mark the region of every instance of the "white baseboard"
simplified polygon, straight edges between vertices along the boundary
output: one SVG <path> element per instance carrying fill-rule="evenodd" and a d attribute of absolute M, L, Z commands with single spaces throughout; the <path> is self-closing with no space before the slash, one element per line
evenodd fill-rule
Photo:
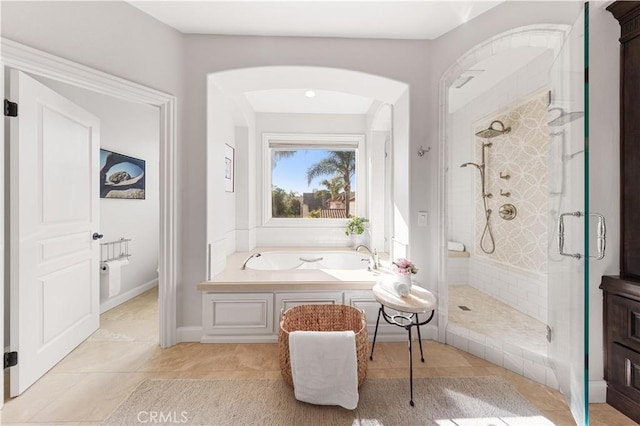
<path fill-rule="evenodd" d="M 203 334 L 202 327 L 191 326 L 193 327 L 182 327 L 178 328 L 178 342 L 224 343 L 277 343 L 278 339 L 278 334 L 256 335 L 251 335 L 247 336 L 239 335 L 217 335 Z M 379 333 L 377 337 L 377 342 L 407 342 L 407 333 Z M 437 327 L 432 325 L 421 326 L 421 336 L 422 340 L 436 340 L 438 331 Z M 369 332 L 369 341 L 373 341 L 373 334 Z M 417 341 L 417 333 L 413 332 L 412 337 Z"/>
<path fill-rule="evenodd" d="M 420 327 L 421 335 L 422 340 L 431 340 L 438 341 L 438 327 L 434 325 L 428 324 Z"/>
<path fill-rule="evenodd" d="M 120 294 L 109 299 L 100 305 L 100 312 L 101 314 L 109 310 L 114 308 L 123 303 L 145 292 L 158 285 L 158 280 L 157 278 L 151 281 L 150 281 L 124 293 Z"/>
<path fill-rule="evenodd" d="M 278 335 L 251 336 L 233 335 L 224 336 L 226 335 L 202 335 L 200 342 L 203 343 L 277 343 L 278 339 Z"/>
<path fill-rule="evenodd" d="M 607 386 L 606 381 L 602 380 L 590 380 L 589 383 L 589 403 L 606 403 L 606 390 Z"/>
<path fill-rule="evenodd" d="M 201 326 L 187 326 L 183 327 L 178 327 L 177 332 L 177 343 L 188 342 L 201 342 L 203 335 L 203 331 Z"/>

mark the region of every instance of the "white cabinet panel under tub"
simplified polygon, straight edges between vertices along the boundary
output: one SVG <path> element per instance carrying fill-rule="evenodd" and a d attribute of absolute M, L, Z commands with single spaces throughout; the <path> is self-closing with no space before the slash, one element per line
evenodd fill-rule
<path fill-rule="evenodd" d="M 203 293 L 203 334 L 220 335 L 262 335 L 274 333 L 274 318 L 273 293 L 208 293 Z"/>
<path fill-rule="evenodd" d="M 343 292 L 292 292 L 290 293 L 275 293 L 276 318 L 280 318 L 281 312 L 296 306 L 308 304 L 343 304 Z"/>
<path fill-rule="evenodd" d="M 363 291 L 346 291 L 344 294 L 344 304 L 358 308 L 356 309 L 364 310 L 368 327 L 368 332 L 371 339 L 374 334 L 380 303 L 376 301 L 372 291 L 365 290 Z M 381 316 L 378 331 L 378 337 L 388 335 L 396 336 L 399 334 L 405 335 L 407 333 L 404 329 L 388 324 Z M 393 315 L 398 312 L 387 308 L 386 312 Z"/>
<path fill-rule="evenodd" d="M 371 290 L 343 290 L 311 291 L 301 290 L 281 292 L 276 291 L 251 293 L 247 292 L 227 292 L 203 291 L 203 333 L 200 341 L 204 343 L 244 343 L 277 342 L 281 312 L 292 307 L 305 304 L 345 304 L 364 310 L 367 318 L 369 340 L 373 338 L 379 306 Z M 388 325 L 381 317 L 378 333 L 378 341 L 406 341 L 406 331 L 399 327 Z M 435 338 L 436 333 L 428 333 L 423 326 L 423 339 Z M 392 314 L 396 311 L 386 310 Z"/>

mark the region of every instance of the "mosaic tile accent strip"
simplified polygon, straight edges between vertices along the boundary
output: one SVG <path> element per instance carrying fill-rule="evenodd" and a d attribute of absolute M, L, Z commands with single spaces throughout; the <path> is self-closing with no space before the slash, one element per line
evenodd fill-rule
<path fill-rule="evenodd" d="M 487 128 L 492 121 L 499 120 L 512 129 L 510 133 L 489 139 L 475 138 L 475 154 L 476 162 L 481 163 L 482 142 L 491 142 L 492 146 L 486 150 L 486 178 L 487 192 L 492 193 L 494 198 L 488 199 L 488 207 L 493 211 L 490 221 L 496 244 L 495 252 L 490 255 L 483 253 L 480 247 L 480 240 L 485 224 L 485 217 L 481 194 L 481 186 L 480 179 L 476 179 L 475 230 L 475 255 L 533 272 L 547 272 L 548 155 L 547 93 L 536 96 L 514 108 L 498 115 L 474 123 L 473 127 L 474 133 Z M 498 213 L 500 206 L 507 203 L 515 205 L 517 209 L 517 217 L 510 221 L 503 220 Z M 500 173 L 510 175 L 509 179 L 500 179 Z M 501 191 L 511 193 L 509 197 L 501 196 Z"/>

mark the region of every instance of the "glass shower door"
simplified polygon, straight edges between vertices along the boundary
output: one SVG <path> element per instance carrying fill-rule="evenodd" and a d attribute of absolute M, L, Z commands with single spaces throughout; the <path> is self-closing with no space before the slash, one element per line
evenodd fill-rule
<path fill-rule="evenodd" d="M 561 391 L 567 400 L 577 424 L 588 424 L 588 364 L 588 240 L 588 172 L 588 72 L 588 2 L 584 7 L 570 31 L 551 69 L 550 84 L 550 102 L 548 115 L 549 145 L 549 205 L 548 284 L 549 358 Z"/>

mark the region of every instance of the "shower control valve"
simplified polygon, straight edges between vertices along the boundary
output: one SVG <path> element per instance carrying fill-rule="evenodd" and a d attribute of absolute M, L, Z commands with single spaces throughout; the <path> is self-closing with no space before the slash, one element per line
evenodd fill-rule
<path fill-rule="evenodd" d="M 504 174 L 502 173 L 504 172 L 500 172 L 499 175 L 500 178 L 503 179 L 507 180 L 510 179 L 511 176 L 508 173 Z"/>
<path fill-rule="evenodd" d="M 503 191 L 501 188 L 500 193 L 500 195 L 506 197 L 510 197 L 511 195 L 512 194 L 508 191 Z"/>
<path fill-rule="evenodd" d="M 499 212 L 500 217 L 505 220 L 513 220 L 517 215 L 517 210 L 515 206 L 511 204 L 505 204 L 500 207 Z"/>

